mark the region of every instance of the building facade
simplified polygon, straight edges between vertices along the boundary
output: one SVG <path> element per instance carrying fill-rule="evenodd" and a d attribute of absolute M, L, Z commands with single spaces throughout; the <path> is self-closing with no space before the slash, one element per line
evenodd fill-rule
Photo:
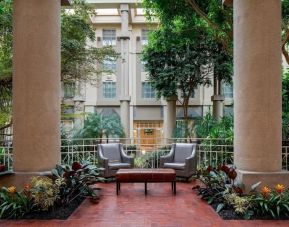
<path fill-rule="evenodd" d="M 103 73 L 97 84 L 76 84 L 76 90 L 74 85 L 67 84 L 63 85 L 63 94 L 64 102 L 70 106 L 69 111 L 80 116 L 73 120 L 73 119 L 63 121 L 68 128 L 76 127 L 82 127 L 84 119 L 80 113 L 92 113 L 97 112 L 106 115 L 113 113 L 118 114 L 121 118 L 126 133 L 126 137 L 138 139 L 141 144 L 148 142 L 157 143 L 158 138 L 171 137 L 171 133 L 165 133 L 171 130 L 166 128 L 171 119 L 170 108 L 167 101 L 162 99 L 157 99 L 156 93 L 148 79 L 141 56 L 142 50 L 148 43 L 148 37 L 149 31 L 157 28 L 159 22 L 155 21 L 147 22 L 142 7 L 133 3 L 120 4 L 115 1 L 112 3 L 105 3 L 105 1 L 91 0 L 89 2 L 95 6 L 97 10 L 97 14 L 92 20 L 96 34 L 96 42 L 90 45 L 101 47 L 109 45 L 113 47 L 120 56 L 117 60 L 107 59 L 103 62 L 103 67 L 114 73 Z M 209 87 L 200 86 L 194 92 L 190 100 L 188 113 L 191 118 L 202 117 L 207 111 L 211 110 L 212 103 L 211 98 L 213 94 L 213 86 Z M 224 115 L 228 115 L 233 114 L 233 94 L 231 85 L 224 84 L 222 91 L 225 98 L 224 105 Z M 181 121 L 184 114 L 180 103 L 177 100 L 176 109 L 176 120 Z"/>

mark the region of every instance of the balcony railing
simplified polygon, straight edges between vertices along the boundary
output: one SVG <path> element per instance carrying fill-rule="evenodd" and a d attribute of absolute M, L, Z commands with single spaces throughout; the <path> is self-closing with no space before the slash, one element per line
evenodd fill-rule
<path fill-rule="evenodd" d="M 226 139 L 182 138 L 149 138 L 145 139 L 127 138 L 110 138 L 106 139 L 96 138 L 86 138 L 84 139 L 72 139 L 62 140 L 61 151 L 61 160 L 62 164 L 70 164 L 76 161 L 87 161 L 97 165 L 98 159 L 97 145 L 100 143 L 117 143 L 119 142 L 123 144 L 125 152 L 129 155 L 133 155 L 135 158 L 135 166 L 138 168 L 158 168 L 160 164 L 160 157 L 168 153 L 170 150 L 172 143 L 197 143 L 198 161 L 198 166 L 208 166 L 206 165 L 216 166 L 220 164 L 233 164 L 233 147 L 232 142 Z M 4 164 L 7 168 L 7 170 L 13 170 L 13 150 L 12 143 L 8 141 L 0 144 L 0 164 Z M 289 146 L 282 146 L 282 170 L 289 170 Z"/>

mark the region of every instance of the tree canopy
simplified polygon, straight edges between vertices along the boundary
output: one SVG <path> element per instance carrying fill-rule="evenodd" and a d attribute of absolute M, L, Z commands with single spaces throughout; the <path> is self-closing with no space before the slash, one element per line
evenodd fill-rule
<path fill-rule="evenodd" d="M 213 74 L 221 80 L 230 81 L 232 73 L 232 56 L 228 48 L 229 44 L 224 45 L 224 43 L 220 38 L 222 33 L 215 35 L 209 27 L 204 19 L 200 17 L 193 11 L 188 2 L 172 0 L 167 1 L 161 0 L 145 0 L 144 3 L 149 19 L 156 16 L 160 21 L 160 27 L 155 31 L 151 32 L 150 41 L 143 53 L 143 59 L 146 63 L 145 66 L 150 80 L 157 91 L 158 97 L 163 97 L 167 98 L 177 95 L 180 90 L 182 96 L 180 100 L 183 105 L 185 118 L 187 118 L 187 111 L 189 100 L 194 90 L 200 85 L 211 85 L 211 78 Z M 216 4 L 211 3 L 212 7 L 216 8 Z"/>
<path fill-rule="evenodd" d="M 95 30 L 89 18 L 95 14 L 95 9 L 84 2 L 86 0 L 71 0 L 72 6 L 68 9 L 65 8 L 61 10 L 61 81 L 68 82 L 79 80 L 86 81 L 97 80 L 103 69 L 97 66 L 101 64 L 105 58 L 109 57 L 116 58 L 117 56 L 116 52 L 110 47 L 97 48 L 93 44 L 95 41 Z M 9 121 L 11 114 L 12 78 L 12 40 L 13 42 L 12 27 L 13 0 L 0 0 L 0 128 Z"/>
<path fill-rule="evenodd" d="M 107 139 L 111 136 L 116 136 L 121 138 L 124 134 L 124 130 L 119 117 L 118 115 L 114 114 L 108 116 L 104 116 L 101 114 L 95 113 L 93 114 L 89 114 L 84 122 L 84 126 L 81 130 L 76 133 L 75 137 L 78 138 L 98 138 L 102 139 L 104 135 Z"/>

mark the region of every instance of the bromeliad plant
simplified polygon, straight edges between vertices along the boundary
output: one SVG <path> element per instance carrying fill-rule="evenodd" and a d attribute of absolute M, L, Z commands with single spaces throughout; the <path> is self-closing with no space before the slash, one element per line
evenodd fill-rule
<path fill-rule="evenodd" d="M 31 197 L 27 195 L 27 191 L 25 187 L 22 191 L 18 192 L 15 186 L 12 186 L 7 188 L 3 186 L 0 190 L 0 219 L 4 219 L 4 218 L 8 219 L 13 218 L 20 218 L 22 217 L 27 213 L 31 211 L 33 207 L 32 199 Z"/>
<path fill-rule="evenodd" d="M 272 189 L 267 186 L 264 186 L 260 192 L 255 193 L 255 200 L 254 198 L 255 205 L 254 207 L 256 212 L 260 215 L 270 216 L 275 219 L 282 217 L 289 217 L 289 190 L 285 188 L 285 186 L 281 184 L 278 184 Z"/>
<path fill-rule="evenodd" d="M 65 205 L 69 203 L 75 199 L 79 197 L 89 197 L 96 201 L 98 195 L 97 195 L 95 191 L 91 186 L 97 182 L 104 180 L 99 177 L 99 169 L 95 166 L 91 165 L 88 163 L 84 163 L 80 164 L 79 162 L 73 162 L 72 166 L 64 165 L 57 165 L 55 169 L 52 170 L 52 173 L 55 178 L 55 181 L 59 181 L 59 196 L 57 202 L 60 205 Z"/>

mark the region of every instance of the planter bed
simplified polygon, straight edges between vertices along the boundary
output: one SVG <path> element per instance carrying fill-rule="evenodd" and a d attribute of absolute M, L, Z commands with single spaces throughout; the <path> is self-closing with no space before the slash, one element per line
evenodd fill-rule
<path fill-rule="evenodd" d="M 246 220 L 242 215 L 236 214 L 236 212 L 232 209 L 228 208 L 224 208 L 218 213 L 220 217 L 224 220 Z M 270 216 L 266 216 L 254 215 L 250 218 L 249 222 L 251 220 L 289 220 L 289 217 L 281 217 L 277 219 L 274 219 Z M 216 202 L 215 204 L 211 204 L 212 208 L 215 210 L 216 210 L 218 205 Z"/>
<path fill-rule="evenodd" d="M 68 205 L 63 207 L 55 206 L 54 207 L 47 211 L 35 212 L 29 213 L 23 216 L 21 219 L 37 219 L 44 220 L 57 219 L 64 220 L 68 219 L 71 214 L 78 208 L 85 199 L 86 198 L 80 197 L 78 198 L 77 198 Z"/>

